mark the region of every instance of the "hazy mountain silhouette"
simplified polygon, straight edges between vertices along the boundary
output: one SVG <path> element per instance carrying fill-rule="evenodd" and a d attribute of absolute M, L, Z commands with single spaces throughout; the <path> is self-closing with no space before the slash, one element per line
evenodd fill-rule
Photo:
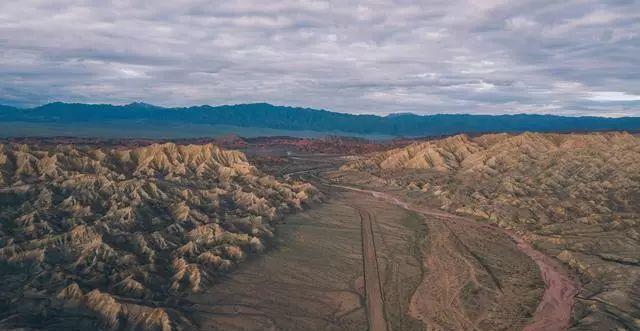
<path fill-rule="evenodd" d="M 314 109 L 279 106 L 263 103 L 217 106 L 202 106 L 167 108 L 138 102 L 120 106 L 107 104 L 85 104 L 56 102 L 29 109 L 22 109 L 6 106 L 0 106 L 0 122 L 17 122 L 38 123 L 45 126 L 63 123 L 73 131 L 74 127 L 88 126 L 108 129 L 123 122 L 134 123 L 141 128 L 147 126 L 198 125 L 223 125 L 298 131 L 337 132 L 364 135 L 413 136 L 439 135 L 456 133 L 507 132 L 536 131 L 543 132 L 622 130 L 640 130 L 640 117 L 607 118 L 601 117 L 566 117 L 562 116 L 521 114 L 513 115 L 461 115 L 457 114 L 417 115 L 408 113 L 396 114 L 390 116 L 362 115 L 347 114 Z"/>

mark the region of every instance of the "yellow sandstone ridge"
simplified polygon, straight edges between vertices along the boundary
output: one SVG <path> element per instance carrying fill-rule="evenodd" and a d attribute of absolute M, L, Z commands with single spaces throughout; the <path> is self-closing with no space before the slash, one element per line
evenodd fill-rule
<path fill-rule="evenodd" d="M 441 208 L 457 213 L 469 215 L 527 235 L 534 244 L 550 255 L 555 256 L 581 276 L 587 285 L 577 302 L 577 317 L 580 329 L 624 328 L 635 323 L 632 317 L 636 313 L 640 290 L 640 240 L 640 137 L 626 133 L 556 134 L 524 133 L 515 135 L 505 134 L 491 134 L 471 138 L 465 135 L 420 143 L 371 155 L 345 164 L 341 169 L 347 174 L 354 170 L 367 173 L 384 182 L 402 186 Z M 607 304 L 592 305 L 593 301 Z M 612 315 L 611 311 L 621 312 Z"/>
<path fill-rule="evenodd" d="M 171 296 L 200 290 L 211 279 L 241 263 L 247 255 L 261 251 L 273 235 L 273 221 L 285 214 L 296 210 L 315 195 L 315 188 L 307 184 L 281 182 L 252 166 L 241 152 L 224 150 L 214 145 L 181 145 L 167 143 L 134 148 L 102 148 L 68 145 L 45 148 L 27 145 L 8 144 L 0 145 L 0 264 L 23 275 L 25 284 L 44 294 L 62 300 L 66 307 L 80 307 L 99 319 L 103 328 L 112 329 L 169 330 L 173 322 L 164 309 L 147 307 L 146 300 L 161 302 Z M 3 274 L 0 281 L 11 283 L 12 290 L 0 294 L 0 298 L 22 298 L 20 284 L 14 282 L 22 278 Z M 49 308 L 45 305 L 24 305 L 38 314 Z"/>

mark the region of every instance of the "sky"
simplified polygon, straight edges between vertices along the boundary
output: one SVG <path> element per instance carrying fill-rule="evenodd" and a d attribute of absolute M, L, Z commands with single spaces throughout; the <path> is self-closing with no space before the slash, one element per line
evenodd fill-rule
<path fill-rule="evenodd" d="M 257 102 L 326 109 L 339 112 L 385 114 L 394 112 L 496 114 L 527 113 L 565 115 L 640 116 L 640 0 L 593 1 L 589 0 L 515 1 L 490 0 L 396 1 L 231 1 L 179 0 L 175 1 L 23 0 L 0 2 L 0 104 L 29 107 L 55 101 L 122 104 L 139 101 L 165 106 L 215 105 Z"/>

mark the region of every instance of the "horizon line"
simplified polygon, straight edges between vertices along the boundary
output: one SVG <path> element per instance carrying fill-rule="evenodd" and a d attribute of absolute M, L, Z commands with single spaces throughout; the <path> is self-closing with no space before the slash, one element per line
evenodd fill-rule
<path fill-rule="evenodd" d="M 517 113 L 474 114 L 470 113 L 443 113 L 421 114 L 413 112 L 394 112 L 383 115 L 372 113 L 358 113 L 344 112 L 319 108 L 314 108 L 306 106 L 298 106 L 274 104 L 266 101 L 239 103 L 220 104 L 216 105 L 208 104 L 196 104 L 188 106 L 164 106 L 142 101 L 134 101 L 126 103 L 93 103 L 58 101 L 52 101 L 36 106 L 29 107 L 21 106 L 16 106 L 0 103 L 0 107 L 4 107 L 13 108 L 19 110 L 31 110 L 55 104 L 93 106 L 102 106 L 123 107 L 135 105 L 144 105 L 157 108 L 169 110 L 205 107 L 217 108 L 224 107 L 232 107 L 252 105 L 266 105 L 272 107 L 320 111 L 338 114 L 357 116 L 372 116 L 382 118 L 405 115 L 425 117 L 434 116 L 524 116 L 543 116 L 567 118 L 604 118 L 608 119 L 629 118 L 640 118 L 640 114 L 636 116 L 631 116 L 627 115 L 619 116 L 591 115 L 560 115 L 548 113 L 527 113 L 523 112 Z"/>

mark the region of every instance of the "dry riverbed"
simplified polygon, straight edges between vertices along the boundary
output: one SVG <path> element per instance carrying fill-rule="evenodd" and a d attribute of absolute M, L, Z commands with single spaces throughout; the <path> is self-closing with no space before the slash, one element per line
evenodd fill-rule
<path fill-rule="evenodd" d="M 278 228 L 279 244 L 266 254 L 244 264 L 226 278 L 202 293 L 187 298 L 192 302 L 190 317 L 205 330 L 290 330 L 311 329 L 348 330 L 428 330 L 447 329 L 520 330 L 531 322 L 545 287 L 535 262 L 521 250 L 507 234 L 481 224 L 472 226 L 465 221 L 444 219 L 443 215 L 424 213 L 378 195 L 328 185 L 321 171 L 297 174 L 315 182 L 327 197 L 326 202 L 289 217 Z"/>

